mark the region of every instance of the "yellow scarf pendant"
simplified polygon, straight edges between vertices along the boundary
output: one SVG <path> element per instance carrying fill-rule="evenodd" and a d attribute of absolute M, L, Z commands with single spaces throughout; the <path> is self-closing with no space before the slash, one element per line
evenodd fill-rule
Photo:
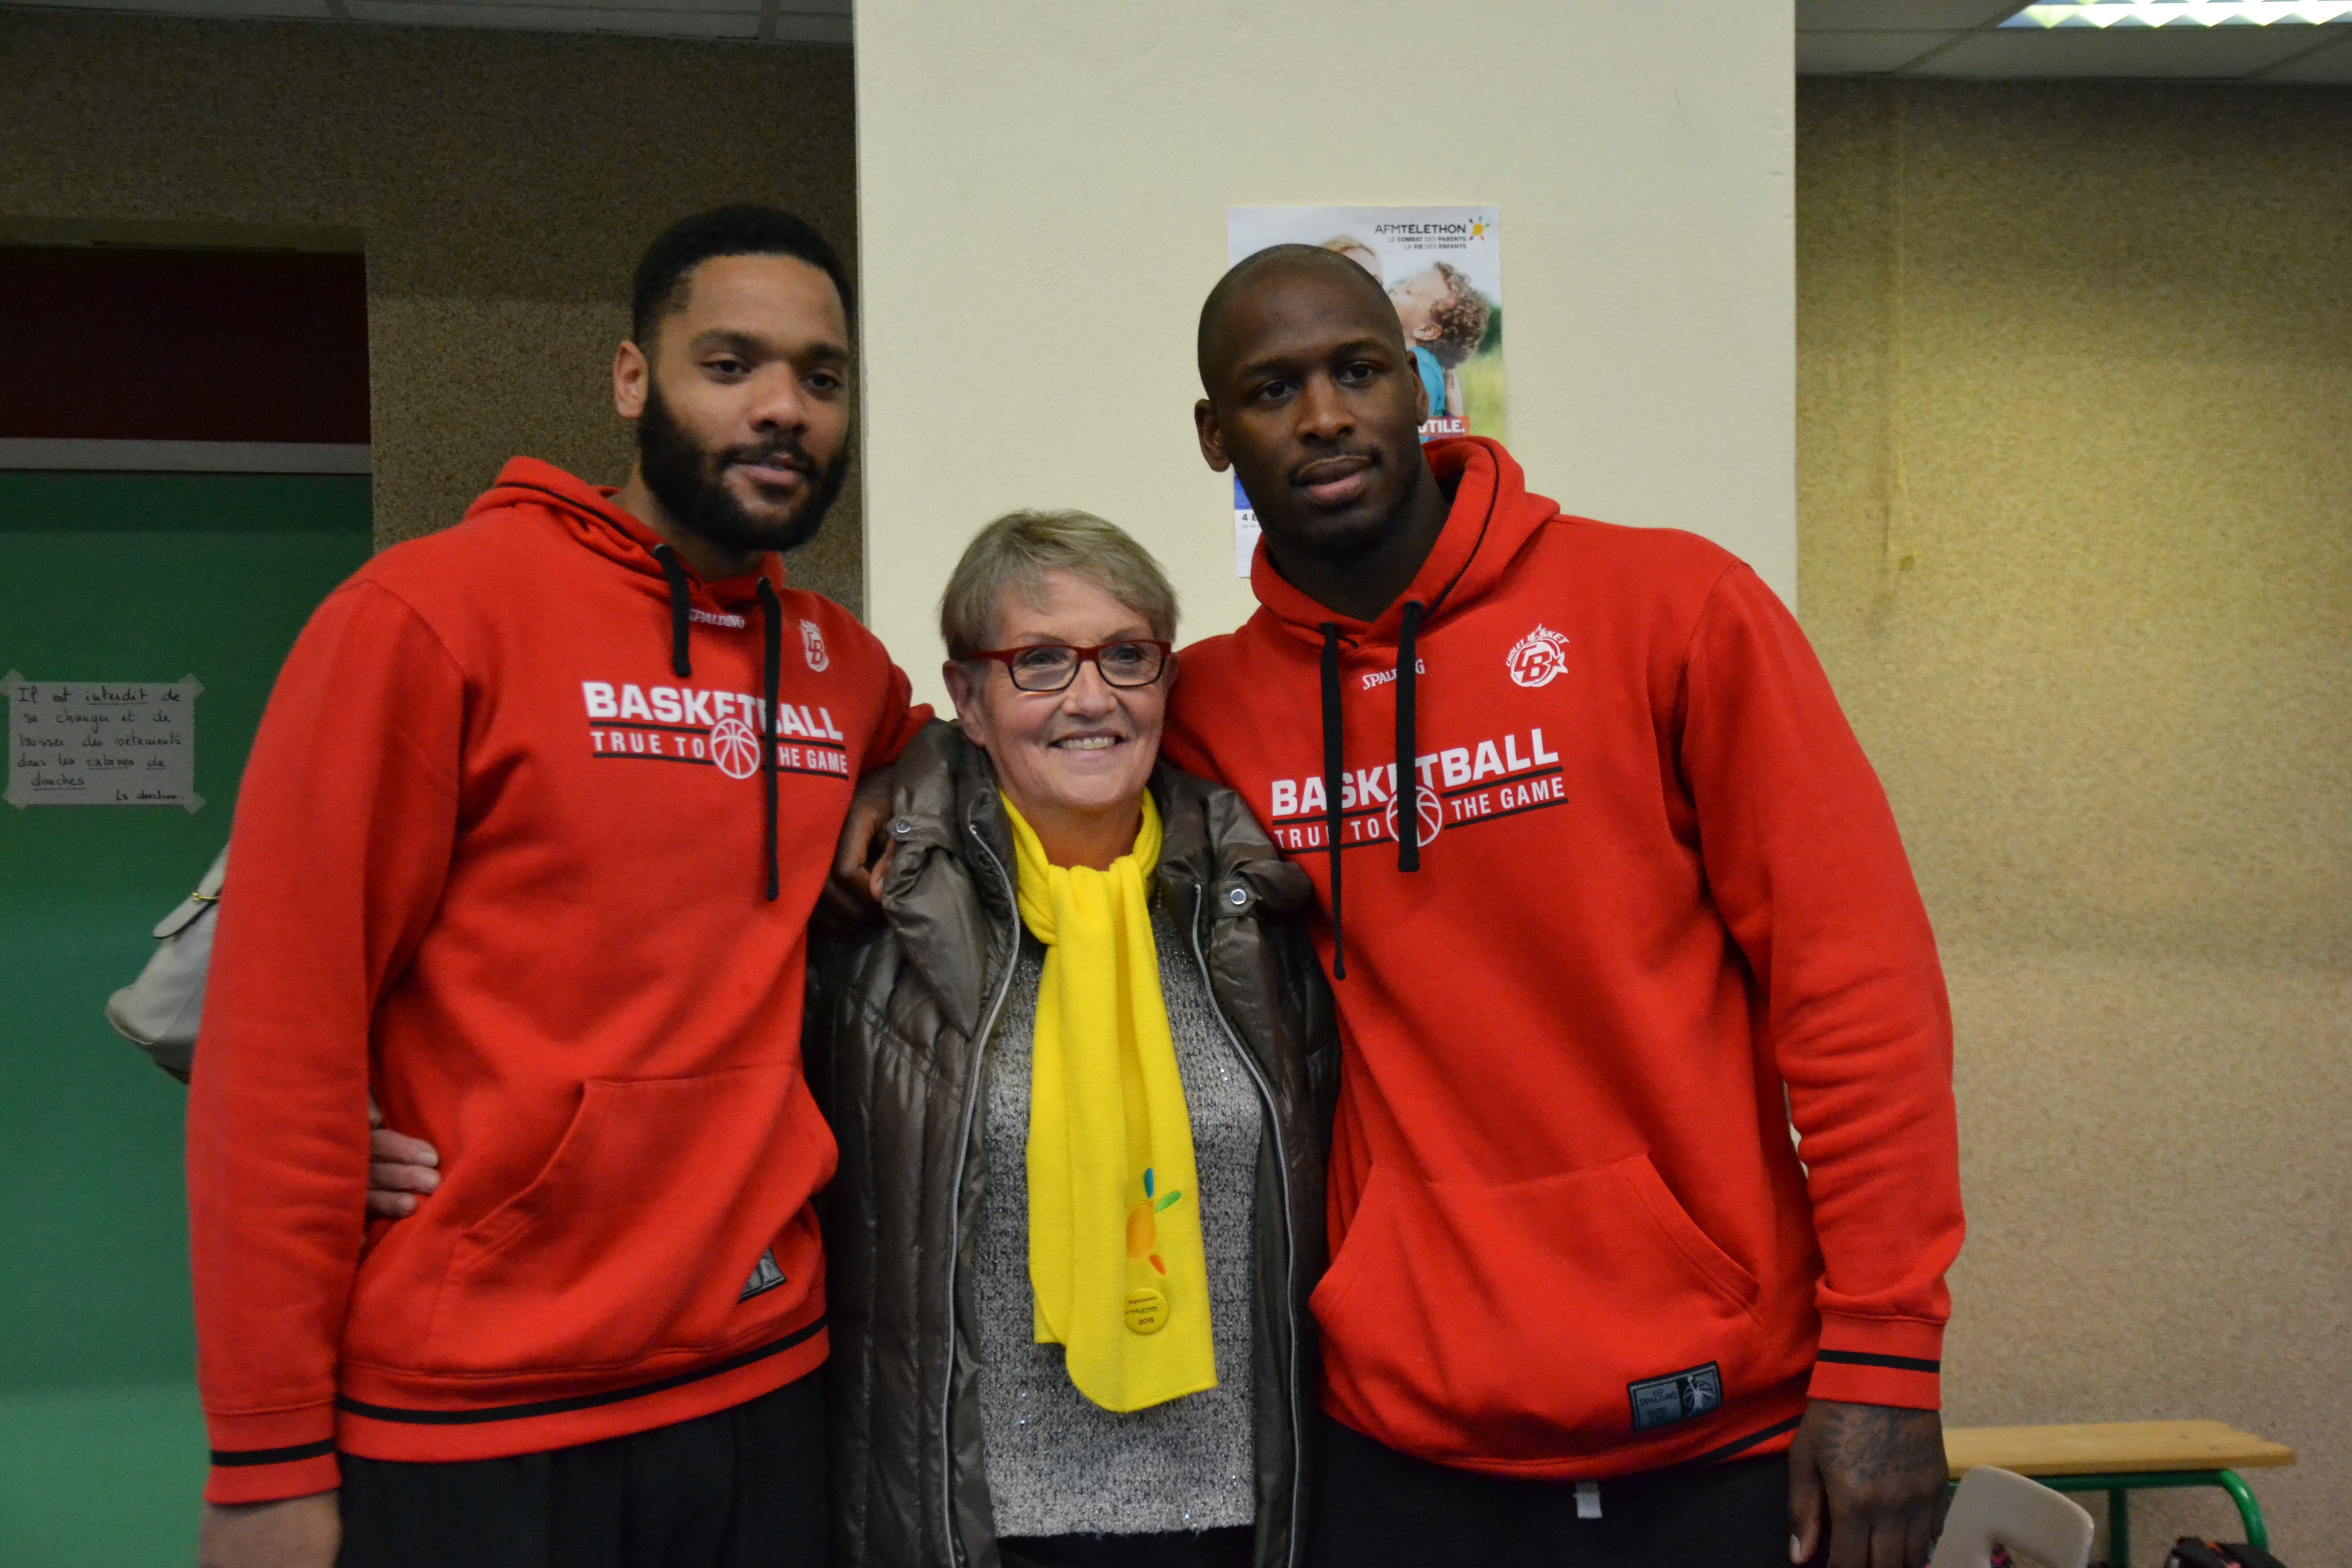
<path fill-rule="evenodd" d="M 1036 1341 L 1062 1344 L 1071 1382 L 1097 1405 L 1129 1412 L 1216 1385 L 1192 1135 L 1159 977 L 1146 880 L 1159 861 L 1162 824 L 1148 795 L 1135 848 L 1107 869 L 1052 867 L 1036 835 L 1008 799 L 1004 804 L 1013 832 L 1021 916 L 1047 950 L 1033 1033 L 1032 1100 L 1026 1161 L 1029 1182 L 1029 1249 Z"/>
<path fill-rule="evenodd" d="M 1167 1274 L 1167 1266 L 1156 1251 L 1158 1211 L 1174 1205 L 1184 1194 L 1175 1190 L 1155 1193 L 1155 1171 L 1148 1167 L 1142 1174 L 1143 1199 L 1129 1207 L 1126 1232 L 1128 1287 L 1123 1316 L 1129 1331 L 1140 1334 L 1157 1333 L 1167 1324 L 1169 1306 L 1167 1297 L 1159 1281 Z"/>

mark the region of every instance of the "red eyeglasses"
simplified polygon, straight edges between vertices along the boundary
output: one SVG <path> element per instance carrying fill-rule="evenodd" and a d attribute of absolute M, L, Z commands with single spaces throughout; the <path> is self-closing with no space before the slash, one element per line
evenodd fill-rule
<path fill-rule="evenodd" d="M 1123 639 L 1094 647 L 1081 647 L 1061 645 L 1037 645 L 1008 649 L 977 651 L 966 657 L 1003 663 L 1015 688 L 1027 692 L 1057 692 L 1069 687 L 1085 663 L 1092 661 L 1108 685 L 1124 689 L 1148 686 L 1158 680 L 1171 657 L 1171 644 L 1155 639 Z"/>

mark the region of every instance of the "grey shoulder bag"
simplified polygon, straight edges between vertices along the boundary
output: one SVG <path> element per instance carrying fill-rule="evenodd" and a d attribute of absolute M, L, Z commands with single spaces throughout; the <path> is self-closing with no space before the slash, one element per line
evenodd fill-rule
<path fill-rule="evenodd" d="M 193 894 L 152 929 L 160 946 L 134 982 L 111 994 L 105 1010 L 109 1023 L 174 1078 L 188 1082 L 197 1035 L 213 942 L 215 909 L 224 885 L 227 851 L 224 847 Z"/>

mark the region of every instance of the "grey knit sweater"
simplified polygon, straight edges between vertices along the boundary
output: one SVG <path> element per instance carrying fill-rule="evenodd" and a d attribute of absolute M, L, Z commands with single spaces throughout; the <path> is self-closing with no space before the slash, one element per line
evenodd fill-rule
<path fill-rule="evenodd" d="M 986 1474 L 998 1534 L 1007 1536 L 1190 1531 L 1249 1524 L 1255 1516 L 1251 1369 L 1251 1221 L 1263 1116 L 1257 1093 L 1221 1026 L 1193 957 L 1154 907 L 1160 980 L 1194 1138 L 1218 1386 L 1145 1410 L 1118 1415 L 1092 1404 L 1069 1383 L 1060 1345 L 1035 1343 L 1028 1260 L 1025 1154 L 1031 1095 L 1032 1032 L 1045 950 L 1027 933 L 987 1061 L 986 1138 L 988 1184 L 974 1246 L 982 1351 L 979 1394 Z"/>

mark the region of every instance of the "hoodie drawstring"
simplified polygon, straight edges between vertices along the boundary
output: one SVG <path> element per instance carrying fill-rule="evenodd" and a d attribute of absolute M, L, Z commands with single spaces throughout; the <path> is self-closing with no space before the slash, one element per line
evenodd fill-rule
<path fill-rule="evenodd" d="M 1339 835 L 1342 822 L 1341 794 L 1344 777 L 1344 752 L 1339 664 L 1340 637 L 1336 624 L 1325 622 L 1320 628 L 1324 636 L 1321 660 L 1321 686 L 1326 828 L 1330 885 L 1330 915 L 1333 936 L 1333 979 L 1345 979 L 1342 937 L 1342 865 Z"/>
<path fill-rule="evenodd" d="M 773 585 L 763 574 L 757 587 L 763 622 L 762 688 L 761 707 L 763 807 L 764 899 L 772 902 L 780 897 L 778 825 L 778 689 L 781 684 L 782 604 Z M 672 626 L 671 669 L 680 679 L 689 678 L 690 585 L 687 573 L 670 544 L 656 543 L 652 552 L 663 570 L 668 589 Z"/>
<path fill-rule="evenodd" d="M 1404 604 L 1394 682 L 1396 700 L 1396 781 L 1398 839 L 1398 868 L 1401 872 L 1416 872 L 1420 869 L 1419 794 L 1417 763 L 1416 713 L 1417 635 L 1423 614 L 1423 605 L 1416 600 Z"/>
<path fill-rule="evenodd" d="M 673 548 L 665 542 L 655 544 L 652 552 L 663 570 L 667 585 L 671 615 L 672 647 L 671 663 L 674 675 L 681 679 L 690 678 L 692 672 L 688 650 L 690 593 L 688 576 Z"/>
<path fill-rule="evenodd" d="M 1342 797 L 1346 781 L 1339 658 L 1340 635 L 1336 623 L 1322 623 L 1321 693 L 1325 826 L 1330 884 L 1329 908 L 1333 936 L 1333 979 L 1346 979 L 1343 942 L 1341 831 L 1343 824 Z M 1396 696 L 1396 813 L 1399 870 L 1409 873 L 1420 870 L 1420 791 L 1417 766 L 1417 637 L 1426 610 L 1419 601 L 1408 601 L 1404 606 L 1393 681 Z"/>
<path fill-rule="evenodd" d="M 772 902 L 780 897 L 778 828 L 778 691 L 781 682 L 782 609 L 780 599 L 772 583 L 762 574 L 756 589 L 762 612 L 763 641 L 761 706 L 762 730 L 762 763 L 766 900 Z"/>

